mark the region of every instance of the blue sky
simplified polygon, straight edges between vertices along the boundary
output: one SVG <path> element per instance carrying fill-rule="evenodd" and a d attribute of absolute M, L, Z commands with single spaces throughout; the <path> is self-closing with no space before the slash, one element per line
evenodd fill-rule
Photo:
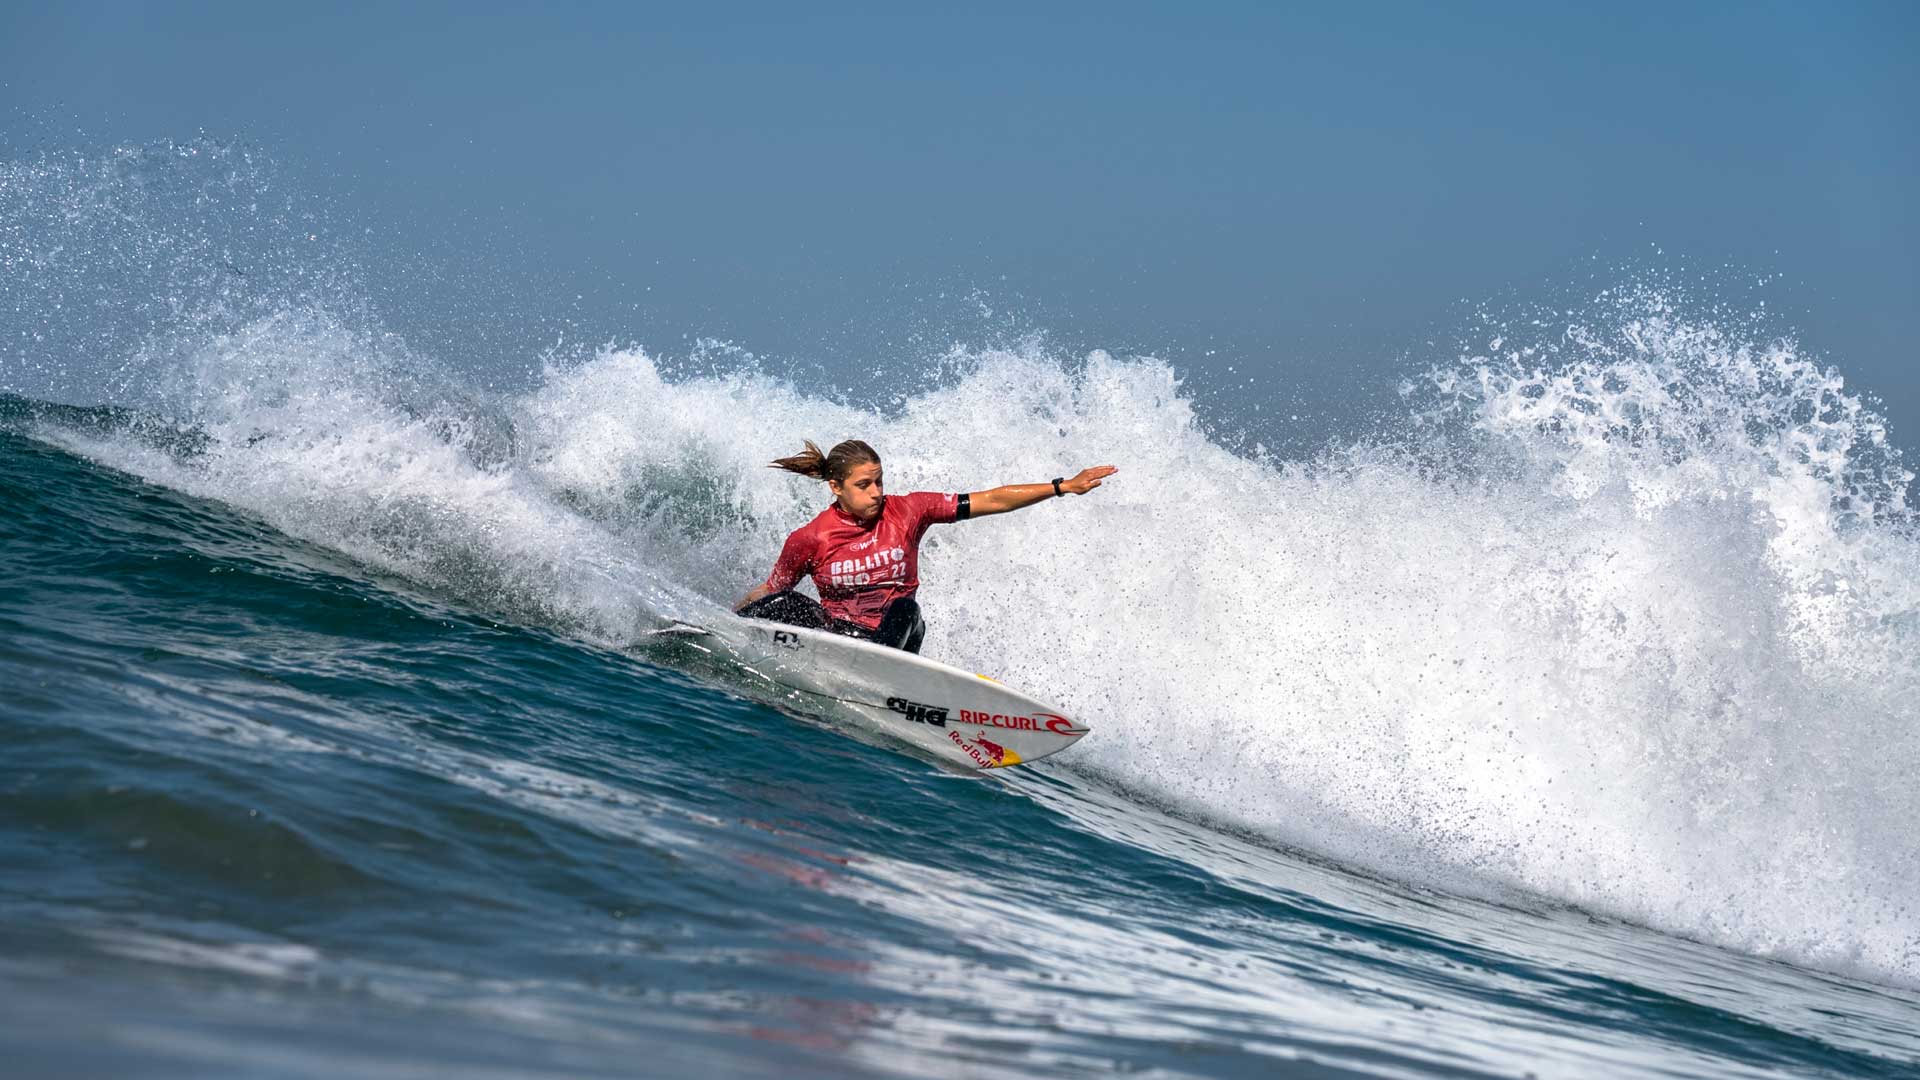
<path fill-rule="evenodd" d="M 484 362 L 531 356 L 563 326 L 575 337 L 628 339 L 671 351 L 691 336 L 722 336 L 760 353 L 846 371 L 981 328 L 974 298 L 985 297 L 999 323 L 1049 330 L 1064 347 L 1155 351 L 1207 379 L 1229 361 L 1322 404 L 1385 386 L 1410 357 L 1439 360 L 1478 303 L 1559 302 L 1653 271 L 1738 305 L 1763 300 L 1805 344 L 1886 400 L 1903 443 L 1920 427 L 1920 229 L 1912 194 L 1920 189 L 1920 8 L 1910 4 L 1606 5 L 1584 11 L 1492 4 L 1442 5 L 983 5 L 961 12 L 887 5 L 165 5 L 13 4 L 0 13 L 0 144 L 6 152 L 206 136 L 256 145 L 328 195 L 335 211 L 389 244 L 442 265 L 397 318 L 415 338 Z"/>

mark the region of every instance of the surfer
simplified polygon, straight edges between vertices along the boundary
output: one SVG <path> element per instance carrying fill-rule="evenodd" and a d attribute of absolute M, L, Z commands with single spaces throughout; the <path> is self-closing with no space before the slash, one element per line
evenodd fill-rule
<path fill-rule="evenodd" d="M 808 523 L 790 534 L 766 582 L 749 591 L 736 608 L 741 615 L 847 634 L 917 653 L 926 629 L 917 601 L 917 547 L 928 526 L 1017 510 L 1064 494 L 1087 494 L 1118 470 L 1107 464 L 1044 483 L 1007 485 L 980 492 L 952 494 L 917 492 L 887 498 L 879 454 L 863 440 L 846 440 L 824 453 L 808 439 L 801 453 L 773 461 L 770 466 L 827 482 L 835 500 Z M 812 574 L 820 600 L 792 591 L 801 578 Z"/>

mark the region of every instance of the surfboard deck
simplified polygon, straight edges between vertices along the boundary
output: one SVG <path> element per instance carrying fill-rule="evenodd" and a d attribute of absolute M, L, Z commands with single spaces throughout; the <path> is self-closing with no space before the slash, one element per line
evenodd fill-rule
<path fill-rule="evenodd" d="M 674 640 L 714 656 L 764 682 L 765 688 L 799 712 L 851 716 L 862 724 L 965 768 L 1002 768 L 1038 760 L 1070 746 L 1090 730 L 1054 706 L 983 676 L 925 657 L 846 636 L 758 620 L 729 618 L 708 624 L 677 623 L 652 633 L 656 640 Z"/>

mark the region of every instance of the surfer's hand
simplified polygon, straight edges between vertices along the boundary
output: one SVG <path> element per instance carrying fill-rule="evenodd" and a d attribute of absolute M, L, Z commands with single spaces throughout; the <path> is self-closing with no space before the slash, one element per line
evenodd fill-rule
<path fill-rule="evenodd" d="M 1072 478 L 1062 482 L 1061 486 L 1063 490 L 1077 495 L 1085 494 L 1101 485 L 1103 479 L 1116 473 L 1118 468 L 1110 465 L 1103 465 L 1082 470 Z"/>

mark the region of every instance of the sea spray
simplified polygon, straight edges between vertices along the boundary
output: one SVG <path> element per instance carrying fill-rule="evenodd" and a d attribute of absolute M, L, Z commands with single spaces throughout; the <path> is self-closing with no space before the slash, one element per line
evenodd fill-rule
<path fill-rule="evenodd" d="M 1734 340 L 1653 306 L 1615 325 L 1578 326 L 1533 351 L 1504 341 L 1409 383 L 1403 424 L 1303 463 L 1234 456 L 1208 437 L 1168 365 L 1149 359 L 1055 357 L 1040 347 L 970 354 L 944 386 L 878 415 L 751 369 L 671 379 L 645 351 L 613 348 L 486 407 L 397 403 L 370 341 L 289 319 L 210 343 L 177 386 L 213 444 L 192 457 L 91 440 L 88 452 L 157 481 L 220 500 L 473 604 L 614 642 L 656 622 L 717 611 L 762 577 L 783 537 L 825 503 L 824 489 L 764 466 L 803 439 L 867 438 L 884 454 L 890 490 L 975 490 L 1113 461 L 1123 472 L 1097 494 L 934 531 L 922 556 L 929 653 L 1045 693 L 1097 729 L 1064 764 L 1194 814 L 1391 875 L 1465 889 L 1516 889 L 1738 949 L 1914 983 L 1920 866 L 1907 824 L 1919 816 L 1915 619 L 1920 551 L 1905 521 L 1905 476 L 1877 418 L 1788 342 Z"/>
<path fill-rule="evenodd" d="M 883 413 L 744 364 L 685 374 L 644 349 L 609 347 L 582 362 L 552 361 L 530 390 L 491 390 L 386 332 L 364 278 L 375 256 L 334 211 L 245 150 L 204 141 L 22 159 L 0 167 L 0 297 L 9 313 L 0 390 L 146 411 L 32 423 L 45 436 L 156 483 L 221 502 L 463 606 L 615 646 L 668 618 L 710 616 L 762 578 L 784 536 L 826 502 L 822 487 L 764 467 L 805 439 L 867 438 L 884 454 L 890 489 L 977 490 L 1111 461 L 1122 473 L 1095 494 L 933 531 L 922 556 L 929 653 L 1055 698 L 1096 729 L 1062 764 L 1184 812 L 1405 880 L 1533 894 L 1734 948 L 1920 984 L 1920 848 L 1912 838 L 1920 753 L 1920 568 L 1904 469 L 1880 419 L 1832 370 L 1740 319 L 1686 314 L 1655 290 L 1625 287 L 1568 316 L 1493 327 L 1465 354 L 1406 382 L 1404 414 L 1309 461 L 1234 454 L 1212 437 L 1171 366 L 1150 358 L 1057 356 L 1039 337 L 1006 349 L 953 349 L 935 388 L 898 397 L 874 391 L 902 361 L 874 357 L 853 400 L 891 402 Z"/>

